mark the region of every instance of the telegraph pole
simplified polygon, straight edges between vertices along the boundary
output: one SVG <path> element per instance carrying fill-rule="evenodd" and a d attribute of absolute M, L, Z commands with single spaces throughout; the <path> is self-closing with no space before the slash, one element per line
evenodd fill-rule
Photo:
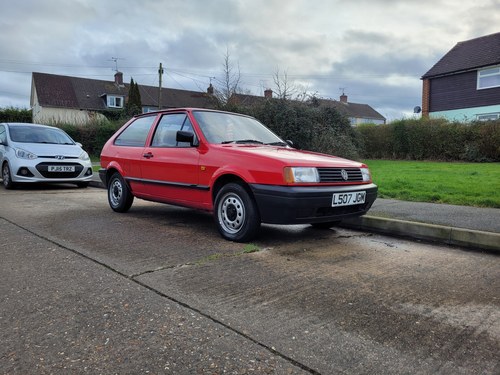
<path fill-rule="evenodd" d="M 164 72 L 162 65 L 162 63 L 160 63 L 158 71 L 159 77 L 159 88 L 158 105 L 158 109 L 161 110 L 162 104 L 162 76 Z"/>

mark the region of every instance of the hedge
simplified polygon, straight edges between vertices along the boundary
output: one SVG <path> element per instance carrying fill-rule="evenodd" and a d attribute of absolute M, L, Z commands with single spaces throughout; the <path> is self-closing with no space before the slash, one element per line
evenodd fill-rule
<path fill-rule="evenodd" d="M 260 102 L 250 107 L 233 105 L 222 109 L 252 115 L 270 128 L 282 138 L 293 141 L 298 148 L 331 154 L 357 160 L 362 159 L 430 160 L 441 161 L 500 162 L 500 120 L 495 121 L 466 123 L 452 122 L 442 119 L 402 119 L 383 125 L 366 124 L 352 127 L 347 119 L 333 108 L 318 105 L 317 101 L 301 102 L 273 99 Z M 72 138 L 81 143 L 91 155 L 99 155 L 104 144 L 115 131 L 130 118 L 122 115 L 109 121 L 92 122 L 84 126 L 62 124 L 56 125 L 68 133 Z M 32 122 L 31 111 L 12 108 L 0 109 L 0 122 Z"/>
<path fill-rule="evenodd" d="M 123 120 L 119 121 L 106 121 L 92 122 L 84 126 L 79 126 L 67 124 L 56 125 L 67 133 L 76 141 L 81 143 L 83 147 L 90 155 L 99 156 L 103 146 L 108 139 L 124 124 Z"/>
<path fill-rule="evenodd" d="M 361 139 L 363 145 L 361 153 L 364 158 L 377 159 L 423 160 L 484 162 L 500 161 L 500 121 L 462 123 L 458 122 L 449 122 L 443 119 L 406 119 L 395 121 L 386 125 L 376 125 L 368 124 L 358 126 L 356 130 Z"/>
<path fill-rule="evenodd" d="M 31 110 L 27 109 L 22 109 L 11 107 L 0 109 L 0 122 L 10 122 L 31 123 L 32 121 L 32 114 Z"/>

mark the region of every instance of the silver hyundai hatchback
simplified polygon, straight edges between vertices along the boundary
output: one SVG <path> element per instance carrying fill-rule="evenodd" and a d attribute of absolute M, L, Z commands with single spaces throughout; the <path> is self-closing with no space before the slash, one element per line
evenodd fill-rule
<path fill-rule="evenodd" d="M 44 125 L 27 123 L 0 123 L 0 153 L 1 175 L 5 189 L 13 189 L 17 183 L 74 183 L 80 187 L 87 187 L 92 178 L 92 164 L 88 154 L 82 149 L 81 145 L 73 140 L 69 135 L 59 128 Z"/>

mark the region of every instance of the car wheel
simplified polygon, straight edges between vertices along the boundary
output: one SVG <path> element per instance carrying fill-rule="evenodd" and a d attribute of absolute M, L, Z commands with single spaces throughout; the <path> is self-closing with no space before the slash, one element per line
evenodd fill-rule
<path fill-rule="evenodd" d="M 2 175 L 3 185 L 5 188 L 6 189 L 12 189 L 15 187 L 15 183 L 12 180 L 10 169 L 10 168 L 7 162 L 6 161 L 2 167 Z"/>
<path fill-rule="evenodd" d="M 76 187 L 81 188 L 87 188 L 89 186 L 89 182 L 79 182 L 75 184 L 78 186 Z"/>
<path fill-rule="evenodd" d="M 235 183 L 229 183 L 221 188 L 216 197 L 214 215 L 217 226 L 219 231 L 224 238 L 232 241 L 241 242 L 246 242 L 255 237 L 260 226 L 260 216 L 255 202 L 253 198 L 241 184 Z"/>
<path fill-rule="evenodd" d="M 131 192 L 128 186 L 122 177 L 119 173 L 114 173 L 111 177 L 108 184 L 108 201 L 110 206 L 114 211 L 119 212 L 124 212 L 128 211 L 131 206 L 133 202 L 134 197 Z"/>
<path fill-rule="evenodd" d="M 311 226 L 318 229 L 329 229 L 334 226 L 338 225 L 341 221 L 339 220 L 337 221 L 325 222 L 315 223 L 311 223 Z"/>

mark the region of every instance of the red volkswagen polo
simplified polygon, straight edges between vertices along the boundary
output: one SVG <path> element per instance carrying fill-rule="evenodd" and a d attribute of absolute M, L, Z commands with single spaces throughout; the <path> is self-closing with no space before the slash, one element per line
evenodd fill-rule
<path fill-rule="evenodd" d="M 215 221 L 221 235 L 228 240 L 243 242 L 251 240 L 257 233 L 261 223 L 286 224 L 309 224 L 322 228 L 329 228 L 345 218 L 362 215 L 368 211 L 377 196 L 377 186 L 373 184 L 368 168 L 364 164 L 328 155 L 294 149 L 254 118 L 234 113 L 201 109 L 186 108 L 168 110 L 139 115 L 133 118 L 109 139 L 102 150 L 100 178 L 107 187 L 109 204 L 114 211 L 125 212 L 131 207 L 134 197 L 213 212 Z"/>

